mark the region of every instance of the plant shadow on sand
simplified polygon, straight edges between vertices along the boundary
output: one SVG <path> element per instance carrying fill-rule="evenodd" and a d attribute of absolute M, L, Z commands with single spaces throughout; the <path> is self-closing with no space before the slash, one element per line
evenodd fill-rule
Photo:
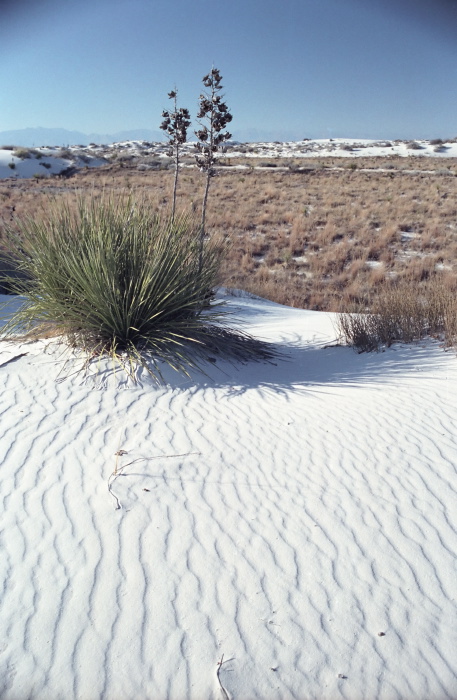
<path fill-rule="evenodd" d="M 33 364 L 33 374 L 45 367 L 48 375 L 58 382 L 70 381 L 78 384 L 85 383 L 100 388 L 113 385 L 119 389 L 133 387 L 158 391 L 188 391 L 192 393 L 208 389 L 226 389 L 225 396 L 231 397 L 252 390 L 282 394 L 302 392 L 315 393 L 319 387 L 358 386 L 390 384 L 394 382 L 398 385 L 414 376 L 415 381 L 447 365 L 449 359 L 438 341 L 426 340 L 407 345 L 398 344 L 379 352 L 358 354 L 349 347 L 338 345 L 334 335 L 322 331 L 319 327 L 305 338 L 298 332 L 295 318 L 293 318 L 293 331 L 285 332 L 289 319 L 283 314 L 303 314 L 301 310 L 292 309 L 251 297 L 247 300 L 235 300 L 232 317 L 255 336 L 261 338 L 263 328 L 253 329 L 250 322 L 267 323 L 269 332 L 274 324 L 279 330 L 272 341 L 265 337 L 266 346 L 275 354 L 271 360 L 247 361 L 230 360 L 216 354 L 198 357 L 201 370 L 189 369 L 189 377 L 176 372 L 163 362 L 158 363 L 164 382 L 161 386 L 153 381 L 144 368 L 137 368 L 134 382 L 122 368 L 114 365 L 108 358 L 96 358 L 84 369 L 87 358 L 83 353 L 78 355 L 57 339 L 35 343 L 0 343 L 1 364 L 8 364 L 17 358 L 13 365 Z M 311 317 L 309 323 L 314 329 L 314 318 L 322 318 L 320 313 Z M 19 302 L 12 299 L 13 308 Z"/>
<path fill-rule="evenodd" d="M 151 379 L 144 368 L 138 368 L 134 381 L 120 367 L 114 367 L 107 359 L 95 360 L 87 369 L 80 371 L 81 360 L 74 358 L 64 360 L 59 357 L 62 353 L 53 348 L 52 354 L 56 359 L 56 378 L 58 382 L 74 380 L 78 382 L 93 384 L 94 388 L 101 388 L 113 385 L 120 389 L 132 387 L 157 391 L 187 391 L 194 393 L 209 389 L 226 389 L 224 396 L 229 397 L 240 395 L 251 390 L 281 394 L 296 393 L 315 393 L 319 387 L 361 387 L 370 384 L 377 387 L 394 383 L 398 386 L 413 377 L 415 381 L 437 371 L 448 364 L 449 358 L 437 341 L 428 340 L 408 345 L 395 345 L 383 351 L 375 353 L 357 354 L 350 348 L 336 345 L 304 346 L 301 340 L 273 345 L 277 355 L 273 360 L 253 362 L 238 362 L 209 356 L 206 361 L 200 361 L 201 370 L 190 370 L 189 376 L 182 375 L 161 363 L 160 369 L 165 384 L 158 385 Z M 34 363 L 41 364 L 37 356 Z"/>

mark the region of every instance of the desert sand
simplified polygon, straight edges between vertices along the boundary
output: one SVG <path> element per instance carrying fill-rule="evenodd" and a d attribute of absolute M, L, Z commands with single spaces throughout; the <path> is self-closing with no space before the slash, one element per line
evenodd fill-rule
<path fill-rule="evenodd" d="M 454 351 L 445 352 L 436 341 L 394 346 L 380 353 L 361 355 L 337 344 L 332 314 L 293 309 L 240 293 L 225 295 L 228 307 L 249 332 L 274 343 L 282 355 L 273 363 L 232 364 L 210 357 L 204 373 L 185 378 L 168 370 L 166 386 L 155 386 L 143 372 L 136 386 L 100 363 L 96 377 L 75 374 L 57 342 L 0 343 L 1 420 L 0 424 L 1 584 L 0 698 L 7 700 L 158 698 L 305 699 L 418 698 L 457 698 L 456 552 L 457 364 Z"/>

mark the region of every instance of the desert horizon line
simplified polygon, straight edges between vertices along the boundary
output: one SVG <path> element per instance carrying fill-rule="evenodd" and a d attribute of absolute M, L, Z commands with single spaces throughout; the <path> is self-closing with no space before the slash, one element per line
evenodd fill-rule
<path fill-rule="evenodd" d="M 13 142 L 17 145 L 30 147 L 44 145 L 40 139 L 45 139 L 47 143 L 53 142 L 53 145 L 67 145 L 88 142 L 83 144 L 88 146 L 90 142 L 99 143 L 114 143 L 127 140 L 141 140 L 159 142 L 166 142 L 164 135 L 159 129 L 141 127 L 105 132 L 92 131 L 88 132 L 62 127 L 49 127 L 38 126 L 15 129 L 7 129 L 0 131 L 0 142 Z M 243 129 L 235 129 L 230 141 L 245 143 L 278 142 L 282 143 L 293 142 L 331 140 L 364 141 L 410 141 L 414 140 L 425 141 L 440 139 L 444 141 L 453 141 L 457 135 L 444 135 L 436 133 L 427 135 L 422 134 L 378 135 L 364 133 L 355 135 L 350 135 L 327 129 L 327 133 L 315 134 L 307 134 L 305 128 L 300 137 L 298 129 L 287 129 L 279 130 L 248 127 Z M 192 142 L 196 139 L 193 133 L 187 141 Z"/>

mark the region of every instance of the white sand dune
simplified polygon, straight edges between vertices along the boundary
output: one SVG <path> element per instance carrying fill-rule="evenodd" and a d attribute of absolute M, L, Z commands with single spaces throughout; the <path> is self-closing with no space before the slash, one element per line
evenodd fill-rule
<path fill-rule="evenodd" d="M 42 178 L 60 174 L 70 168 L 81 169 L 89 167 L 99 167 L 107 163 L 106 159 L 91 157 L 83 151 L 84 158 L 80 158 L 80 148 L 73 153 L 69 152 L 69 157 L 60 157 L 59 154 L 62 149 L 56 148 L 22 149 L 29 150 L 29 157 L 18 157 L 13 150 L 0 148 L 0 179 L 11 178 L 17 179 L 30 178 Z"/>
<path fill-rule="evenodd" d="M 335 338 L 331 314 L 296 310 L 248 297 L 232 297 L 227 301 L 252 333 L 277 343 L 285 354 L 273 364 L 263 363 L 233 366 L 225 362 L 208 362 L 209 377 L 196 375 L 190 380 L 170 375 L 168 387 L 156 388 L 145 377 L 139 387 L 109 379 L 101 390 L 73 375 L 59 382 L 59 351 L 41 344 L 0 345 L 1 418 L 0 427 L 1 570 L 0 643 L 0 697 L 5 700 L 108 699 L 130 698 L 175 699 L 394 698 L 457 698 L 456 552 L 457 360 L 433 342 L 394 347 L 380 354 L 358 355 L 348 348 L 329 346 Z M 106 486 L 117 461 L 123 474 L 112 482 L 113 497 Z"/>
<path fill-rule="evenodd" d="M 382 157 L 453 158 L 457 157 L 457 143 L 455 139 L 438 143 L 432 140 L 408 141 L 385 141 L 362 139 L 308 139 L 304 141 L 288 142 L 265 142 L 241 144 L 235 141 L 228 142 L 224 154 L 224 163 L 240 157 L 252 159 L 253 166 L 265 169 L 282 164 L 276 162 L 266 163 L 260 159 L 290 158 L 294 159 L 321 158 L 345 158 Z M 141 170 L 157 168 L 165 160 L 169 160 L 168 154 L 169 148 L 167 143 L 140 141 L 134 140 L 107 145 L 71 146 L 65 149 L 45 147 L 28 149 L 28 157 L 18 157 L 11 146 L 0 148 L 0 179 L 11 178 L 17 179 L 36 177 L 48 177 L 75 170 L 106 165 L 119 159 L 135 164 Z M 182 145 L 181 153 L 189 160 L 184 167 L 196 167 L 193 158 L 195 151 L 195 142 L 188 142 Z"/>

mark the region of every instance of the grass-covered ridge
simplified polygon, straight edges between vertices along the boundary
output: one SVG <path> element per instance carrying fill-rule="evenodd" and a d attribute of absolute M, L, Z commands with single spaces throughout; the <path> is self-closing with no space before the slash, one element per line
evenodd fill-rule
<path fill-rule="evenodd" d="M 137 201 L 130 196 L 97 198 L 79 197 L 76 207 L 65 201 L 50 201 L 46 213 L 21 219 L 7 230 L 9 252 L 26 278 L 10 280 L 11 289 L 25 297 L 24 305 L 10 319 L 4 330 L 6 335 L 32 333 L 36 337 L 47 335 L 63 335 L 70 345 L 86 351 L 89 357 L 110 356 L 133 375 L 136 366 L 142 365 L 160 382 L 161 377 L 158 361 L 164 361 L 178 371 L 187 373 L 189 368 L 198 366 L 198 357 L 210 353 L 219 353 L 243 360 L 271 357 L 272 352 L 265 344 L 224 324 L 224 311 L 207 305 L 208 293 L 217 283 L 223 249 L 218 242 L 206 241 L 203 251 L 203 264 L 199 265 L 198 225 L 188 216 L 168 218 L 157 215 L 146 201 Z"/>

